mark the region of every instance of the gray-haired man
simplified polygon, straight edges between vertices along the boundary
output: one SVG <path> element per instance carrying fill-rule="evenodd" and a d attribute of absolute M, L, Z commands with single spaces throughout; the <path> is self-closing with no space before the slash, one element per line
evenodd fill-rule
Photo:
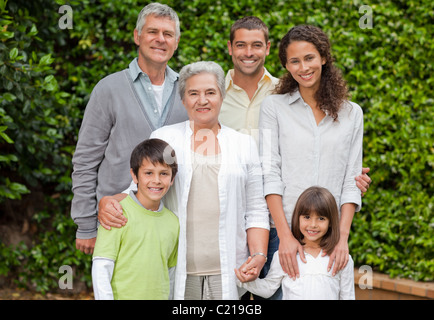
<path fill-rule="evenodd" d="M 71 216 L 78 227 L 76 235 L 76 248 L 86 253 L 92 255 L 97 233 L 97 204 L 101 197 L 118 193 L 127 188 L 130 182 L 129 159 L 131 152 L 138 143 L 148 138 L 152 131 L 162 126 L 183 121 L 188 118 L 178 93 L 178 74 L 166 65 L 177 49 L 180 37 L 179 19 L 175 11 L 166 5 L 152 3 L 141 9 L 134 32 L 134 41 L 138 47 L 138 57 L 132 61 L 127 69 L 110 75 L 99 81 L 93 90 L 84 115 L 75 152 L 73 158 L 72 189 L 74 194 L 71 210 Z"/>

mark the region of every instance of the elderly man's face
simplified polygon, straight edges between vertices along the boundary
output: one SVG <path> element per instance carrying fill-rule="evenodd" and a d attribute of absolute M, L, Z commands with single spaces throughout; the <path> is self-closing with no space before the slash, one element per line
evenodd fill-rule
<path fill-rule="evenodd" d="M 218 125 L 218 118 L 223 100 L 222 96 L 218 87 L 215 75 L 208 73 L 200 73 L 189 78 L 186 82 L 186 87 L 183 100 L 183 103 L 186 109 L 190 120 L 194 122 L 195 126 L 211 129 L 213 126 Z"/>
<path fill-rule="evenodd" d="M 176 31 L 175 22 L 167 17 L 159 17 L 154 15 L 150 15 L 146 17 L 146 22 L 141 31 L 140 36 L 137 30 L 134 31 L 134 38 L 135 42 L 139 47 L 139 65 L 143 70 L 143 66 L 149 67 L 152 66 L 165 66 L 173 55 L 178 46 L 179 39 L 176 39 Z"/>

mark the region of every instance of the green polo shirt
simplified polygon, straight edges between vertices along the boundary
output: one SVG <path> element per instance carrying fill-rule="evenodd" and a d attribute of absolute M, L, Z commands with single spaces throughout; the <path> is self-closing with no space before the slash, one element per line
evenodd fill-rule
<path fill-rule="evenodd" d="M 177 261 L 178 238 L 179 234 L 179 224 L 178 219 L 171 211 L 164 207 L 161 211 L 155 212 L 146 209 L 134 201 L 129 194 L 121 203 L 124 214 L 129 220 L 124 227 L 107 230 L 100 226 L 98 230 L 98 234 L 93 256 L 109 258 L 115 261 L 115 265 L 111 284 L 115 300 L 134 299 L 158 300 L 169 299 L 170 283 L 168 269 L 175 266 Z"/>

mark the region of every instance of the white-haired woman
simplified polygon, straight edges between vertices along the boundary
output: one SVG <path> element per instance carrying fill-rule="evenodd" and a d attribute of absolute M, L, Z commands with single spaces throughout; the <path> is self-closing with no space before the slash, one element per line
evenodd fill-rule
<path fill-rule="evenodd" d="M 218 121 L 219 112 L 225 95 L 225 74 L 221 67 L 215 62 L 202 61 L 190 64 L 181 69 L 179 76 L 179 85 L 181 98 L 189 116 L 187 121 L 158 129 L 151 134 L 151 138 L 159 138 L 167 142 L 174 148 L 177 155 L 179 170 L 172 188 L 166 196 L 165 205 L 178 216 L 180 223 L 180 231 L 174 293 L 174 299 L 238 299 L 240 294 L 236 285 L 236 278 L 233 270 L 243 264 L 249 256 L 253 257 L 250 267 L 254 267 L 260 271 L 266 260 L 269 226 L 269 215 L 263 195 L 262 173 L 256 144 L 253 138 L 222 125 Z M 100 214 L 108 214 L 107 210 L 102 210 Z M 258 275 L 249 275 L 253 279 Z"/>

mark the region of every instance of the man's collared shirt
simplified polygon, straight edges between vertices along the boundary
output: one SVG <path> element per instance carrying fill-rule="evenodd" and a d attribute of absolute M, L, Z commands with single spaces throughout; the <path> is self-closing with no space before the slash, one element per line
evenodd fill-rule
<path fill-rule="evenodd" d="M 155 129 L 161 127 L 165 121 L 168 113 L 168 109 L 167 106 L 172 99 L 172 95 L 174 94 L 174 86 L 179 77 L 177 73 L 168 66 L 166 67 L 164 87 L 163 89 L 162 110 L 162 114 L 160 113 L 151 82 L 148 75 L 142 71 L 138 64 L 138 60 L 136 57 L 129 65 L 130 73 L 133 80 L 134 87 L 148 117 Z"/>
<path fill-rule="evenodd" d="M 264 73 L 261 79 L 258 83 L 258 88 L 250 101 L 246 91 L 234 83 L 232 77 L 233 69 L 229 70 L 226 76 L 225 84 L 226 90 L 226 96 L 223 102 L 219 118 L 222 124 L 241 132 L 252 135 L 258 144 L 258 127 L 260 106 L 264 98 L 272 93 L 279 80 L 280 79 L 273 77 L 264 67 Z"/>

